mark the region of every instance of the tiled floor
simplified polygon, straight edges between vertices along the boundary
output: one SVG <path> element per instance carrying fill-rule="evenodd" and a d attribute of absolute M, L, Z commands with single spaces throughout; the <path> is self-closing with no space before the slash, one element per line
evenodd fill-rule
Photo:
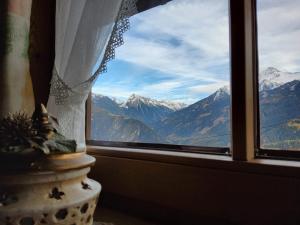
<path fill-rule="evenodd" d="M 139 218 L 133 217 L 124 213 L 104 208 L 101 208 L 97 210 L 94 217 L 94 221 L 98 221 L 93 224 L 96 225 L 163 225 L 149 222 L 141 219 Z"/>

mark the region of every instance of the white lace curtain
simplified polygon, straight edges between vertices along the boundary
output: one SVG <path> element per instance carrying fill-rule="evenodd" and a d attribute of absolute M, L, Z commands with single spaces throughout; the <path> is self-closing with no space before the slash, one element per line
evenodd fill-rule
<path fill-rule="evenodd" d="M 129 27 L 128 17 L 135 13 L 135 0 L 58 0 L 56 3 L 56 9 L 55 60 L 51 85 L 50 95 L 47 107 L 49 112 L 59 120 L 60 127 L 59 131 L 67 137 L 76 140 L 79 149 L 85 149 L 85 102 L 92 86 L 93 82 L 98 75 L 106 70 L 106 63 L 114 57 L 114 49 L 123 43 L 122 35 Z"/>

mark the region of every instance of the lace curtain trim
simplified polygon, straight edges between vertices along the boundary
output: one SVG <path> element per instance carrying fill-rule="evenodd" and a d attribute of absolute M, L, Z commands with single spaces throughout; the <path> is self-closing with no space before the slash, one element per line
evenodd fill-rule
<path fill-rule="evenodd" d="M 105 51 L 104 56 L 99 67 L 93 75 L 87 80 L 73 87 L 68 86 L 59 75 L 55 67 L 54 66 L 53 73 L 51 83 L 50 95 L 54 96 L 56 105 L 73 104 L 80 103 L 84 102 L 94 82 L 99 75 L 107 71 L 107 63 L 115 58 L 115 49 L 120 46 L 124 44 L 123 35 L 130 27 L 129 17 L 137 13 L 136 2 L 138 0 L 123 0 L 115 23 L 109 40 Z"/>

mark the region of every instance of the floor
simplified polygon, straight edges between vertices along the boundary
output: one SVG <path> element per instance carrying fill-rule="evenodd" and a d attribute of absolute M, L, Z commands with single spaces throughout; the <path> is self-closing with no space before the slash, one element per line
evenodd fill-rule
<path fill-rule="evenodd" d="M 124 213 L 108 209 L 104 208 L 99 208 L 95 214 L 94 219 L 95 222 L 94 225 L 161 225 L 163 224 L 152 223 L 139 218 L 133 217 Z"/>

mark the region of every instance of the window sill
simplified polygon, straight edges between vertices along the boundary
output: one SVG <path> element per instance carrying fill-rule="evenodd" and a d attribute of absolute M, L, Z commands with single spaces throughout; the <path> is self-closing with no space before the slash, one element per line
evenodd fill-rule
<path fill-rule="evenodd" d="M 113 147 L 101 146 L 87 146 L 88 153 L 95 157 L 100 157 L 121 158 L 131 160 L 147 161 L 161 163 L 172 164 L 195 167 L 206 168 L 218 170 L 224 170 L 238 172 L 270 175 L 288 177 L 295 177 L 300 178 L 300 162 L 298 161 L 275 160 L 269 159 L 255 159 L 248 161 L 233 161 L 230 156 L 209 154 L 178 152 L 163 151 L 157 150 L 137 149 Z"/>
<path fill-rule="evenodd" d="M 161 217 L 160 212 L 165 215 L 164 209 L 174 209 L 176 213 L 171 213 L 167 215 L 186 215 L 181 212 L 187 212 L 189 216 L 194 214 L 197 222 L 203 215 L 236 221 L 241 224 L 257 224 L 257 221 L 269 221 L 271 215 L 277 215 L 279 211 L 283 215 L 283 222 L 287 218 L 295 218 L 297 214 L 295 210 L 299 208 L 299 198 L 295 197 L 300 185 L 300 167 L 299 162 L 259 159 L 248 161 L 234 161 L 229 157 L 218 155 L 212 155 L 158 151 L 139 149 L 133 149 L 93 146 L 88 146 L 88 153 L 96 157 L 97 161 L 89 176 L 103 183 L 103 192 L 107 197 L 105 202 L 110 206 L 117 207 L 123 207 L 127 212 L 129 207 L 134 210 L 139 210 L 152 217 L 157 216 Z M 254 207 L 257 213 L 251 223 L 247 221 L 249 213 Z M 265 215 L 265 209 L 270 210 Z M 274 204 L 274 196 L 276 196 L 276 201 Z"/>

